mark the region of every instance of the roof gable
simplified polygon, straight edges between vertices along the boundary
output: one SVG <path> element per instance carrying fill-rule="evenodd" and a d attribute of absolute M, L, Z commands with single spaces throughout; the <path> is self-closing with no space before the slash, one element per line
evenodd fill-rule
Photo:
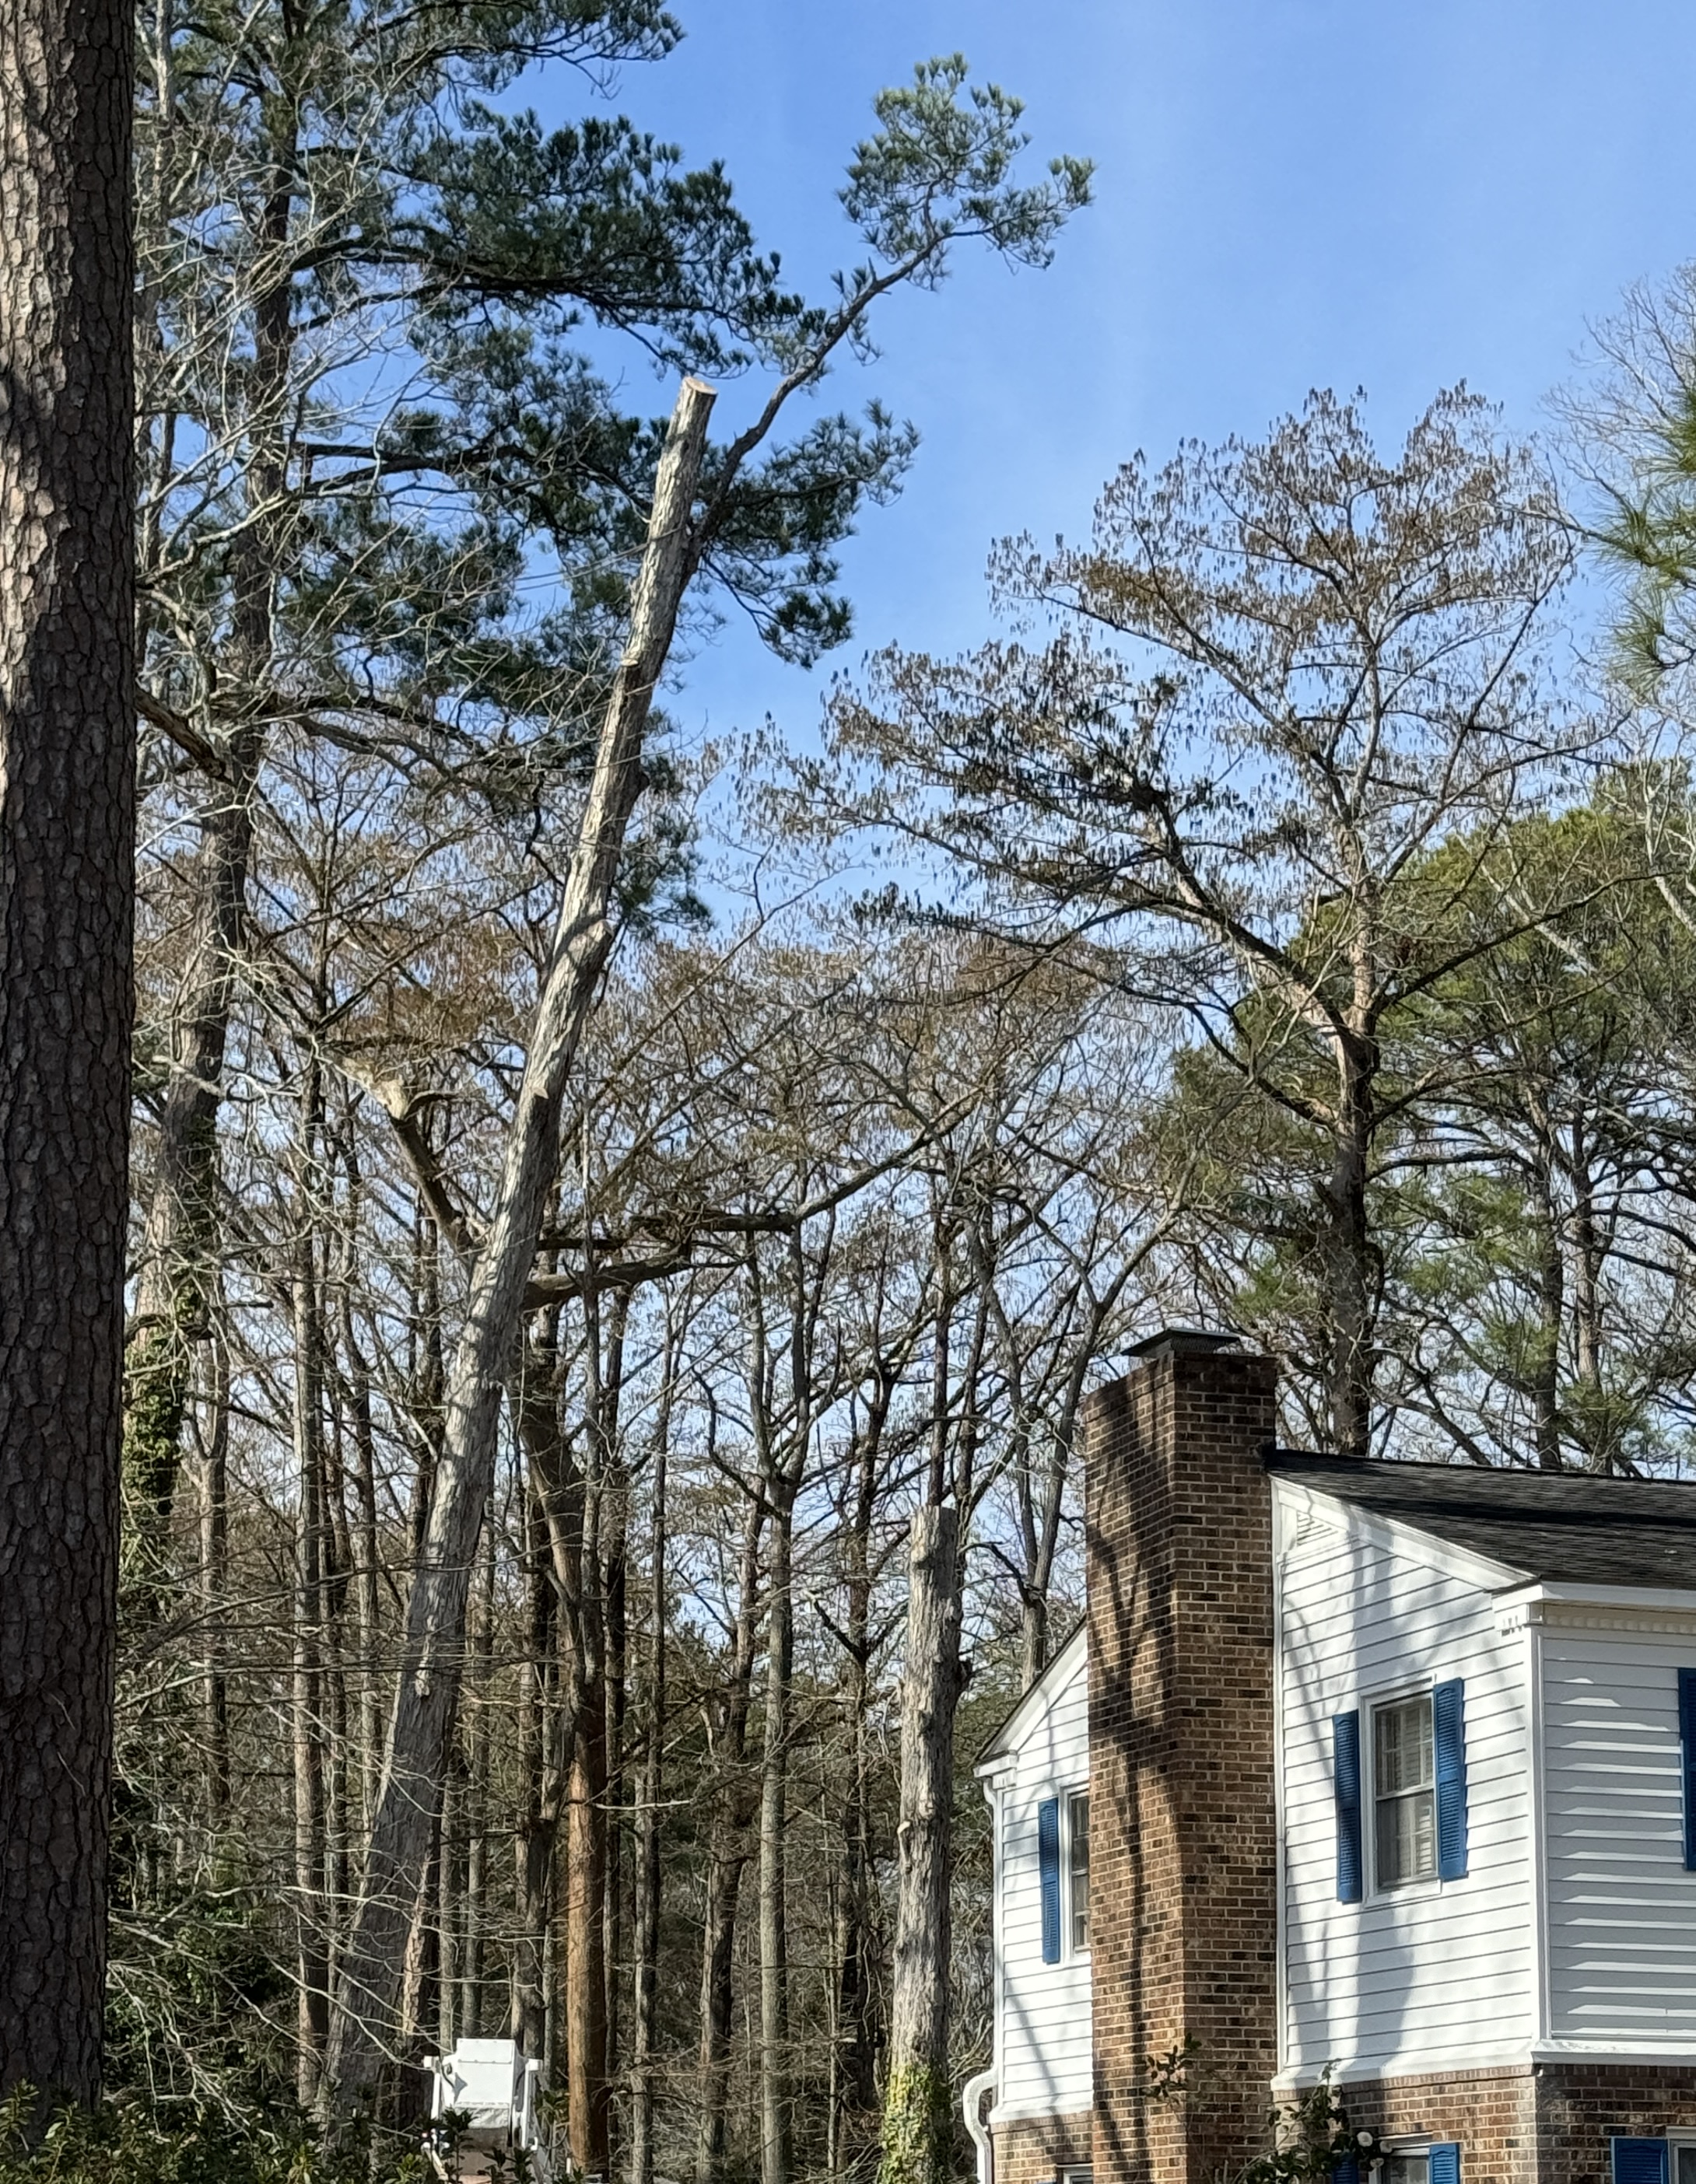
<path fill-rule="evenodd" d="M 1336 1500 L 1498 1564 L 1517 1582 L 1528 1580 L 1665 1589 L 1696 1587 L 1696 1485 L 1682 1482 L 1355 1459 L 1280 1450 L 1267 1456 L 1267 1468 L 1274 1476 L 1299 1481 Z"/>
<path fill-rule="evenodd" d="M 984 1774 L 1017 1752 L 1086 1660 L 1086 1622 L 1083 1618 L 1034 1684 L 1024 1694 L 984 1746 L 974 1765 L 974 1773 Z"/>

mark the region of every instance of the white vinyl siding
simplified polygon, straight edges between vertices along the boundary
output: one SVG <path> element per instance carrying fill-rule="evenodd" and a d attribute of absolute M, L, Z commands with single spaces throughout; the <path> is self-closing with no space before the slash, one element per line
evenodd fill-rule
<path fill-rule="evenodd" d="M 1310 2076 L 1329 2062 L 1345 2073 L 1492 2060 L 1531 2041 L 1535 2020 L 1531 1758 L 1526 1640 L 1498 1636 L 1492 1592 L 1419 1558 L 1417 1547 L 1377 1538 L 1340 1507 L 1280 1497 L 1280 1756 L 1285 1921 L 1282 2069 Z M 1372 1707 L 1456 1676 L 1464 1679 L 1470 1870 L 1464 1880 L 1420 1880 L 1386 1893 L 1376 1885 L 1371 1825 Z M 1367 1887 L 1364 1903 L 1337 1901 L 1332 1719 L 1339 1712 L 1360 1709 Z"/>
<path fill-rule="evenodd" d="M 1683 1868 L 1677 1670 L 1696 1665 L 1696 1636 L 1550 1629 L 1542 1631 L 1550 2031 L 1554 2039 L 1687 2052 L 1696 2046 L 1696 1875 Z"/>
<path fill-rule="evenodd" d="M 1087 1664 L 1084 1647 L 1077 1646 L 1075 1661 L 1019 1740 L 1010 1769 L 996 1782 L 996 2023 L 994 2048 L 999 2081 L 991 2121 L 1087 2111 L 1092 2101 L 1091 1958 L 1071 1947 L 1065 1875 L 1068 1841 L 1063 1820 L 1068 1792 L 1087 1789 L 1089 1780 Z M 1063 1954 L 1057 1964 L 1043 1962 L 1038 1833 L 1038 1807 L 1048 1797 L 1058 1799 L 1063 1814 L 1061 1845 Z"/>

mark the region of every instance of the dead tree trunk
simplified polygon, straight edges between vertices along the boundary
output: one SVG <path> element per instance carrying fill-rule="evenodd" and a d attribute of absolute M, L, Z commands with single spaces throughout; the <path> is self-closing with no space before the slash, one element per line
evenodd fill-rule
<path fill-rule="evenodd" d="M 954 1719 L 960 1686 L 958 1551 L 958 1513 L 953 1507 L 932 1505 L 915 1511 L 912 1526 L 906 1662 L 902 1685 L 901 1804 L 898 1835 L 899 1888 L 895 1945 L 890 2070 L 885 2099 L 881 2184 L 946 2184 L 951 2167 L 952 2108 L 948 2066 L 951 1940 L 950 1898 Z"/>
<path fill-rule="evenodd" d="M 134 778 L 131 156 L 133 64 L 131 11 L 118 0 L 11 0 L 0 12 L 0 2091 L 24 2079 L 88 2102 L 98 2092 L 104 1980 L 130 1082 Z"/>
<path fill-rule="evenodd" d="M 642 787 L 641 743 L 654 689 L 665 664 L 689 566 L 691 510 L 713 393 L 697 381 L 684 381 L 660 465 L 648 543 L 633 595 L 629 637 L 614 681 L 577 845 L 571 862 L 492 1217 L 471 1271 L 464 1325 L 448 1390 L 443 1450 L 427 1534 L 409 1600 L 382 1796 L 333 2013 L 326 2061 L 326 2106 L 343 2112 L 370 2105 L 399 1979 L 410 1899 L 428 1846 L 426 1816 L 438 1807 L 442 1764 L 455 1704 L 471 1570 L 493 1479 L 500 1396 L 516 1362 L 526 1288 L 557 1162 L 560 1108 L 568 1073 L 613 939 L 612 894 L 627 826 Z"/>

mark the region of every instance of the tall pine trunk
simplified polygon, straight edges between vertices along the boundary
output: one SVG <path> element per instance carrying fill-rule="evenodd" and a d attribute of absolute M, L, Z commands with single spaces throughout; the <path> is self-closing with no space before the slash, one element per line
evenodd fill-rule
<path fill-rule="evenodd" d="M 131 13 L 120 0 L 8 0 L 0 10 L 0 2090 L 23 2080 L 90 2102 L 99 2090 L 105 1966 L 130 1079 L 134 805 L 131 150 L 133 59 Z"/>

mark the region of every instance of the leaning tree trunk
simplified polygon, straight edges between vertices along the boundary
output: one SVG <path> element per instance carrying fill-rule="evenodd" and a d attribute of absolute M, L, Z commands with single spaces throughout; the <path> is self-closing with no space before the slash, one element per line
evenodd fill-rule
<path fill-rule="evenodd" d="M 890 2067 L 885 2101 L 880 2184 L 945 2184 L 951 2169 L 952 2111 L 948 2064 L 951 1932 L 950 1901 L 954 1721 L 961 1685 L 957 1511 L 951 1506 L 919 1507 L 912 1518 L 906 1663 L 903 1676 L 897 1913 L 894 1958 Z"/>
<path fill-rule="evenodd" d="M 655 688 L 664 666 L 689 567 L 689 520 L 714 393 L 693 379 L 683 382 L 659 468 L 646 549 L 633 591 L 629 637 L 614 681 L 577 845 L 572 859 L 490 1223 L 470 1273 L 465 1320 L 447 1396 L 440 1464 L 407 1609 L 384 1775 L 363 1885 L 338 1978 L 326 2061 L 325 2106 L 343 2113 L 370 2106 L 392 2020 L 410 1912 L 439 1796 L 463 1647 L 469 1580 L 494 1474 L 500 1396 L 516 1360 L 527 1285 L 557 1162 L 560 1112 L 565 1085 L 614 936 L 611 904 L 627 826 L 642 787 L 641 742 Z"/>
<path fill-rule="evenodd" d="M 130 163 L 132 55 L 130 9 L 118 0 L 8 0 L 0 10 L 0 2087 L 26 2080 L 89 2102 L 98 2092 L 105 1950 L 131 1032 L 134 772 Z"/>

